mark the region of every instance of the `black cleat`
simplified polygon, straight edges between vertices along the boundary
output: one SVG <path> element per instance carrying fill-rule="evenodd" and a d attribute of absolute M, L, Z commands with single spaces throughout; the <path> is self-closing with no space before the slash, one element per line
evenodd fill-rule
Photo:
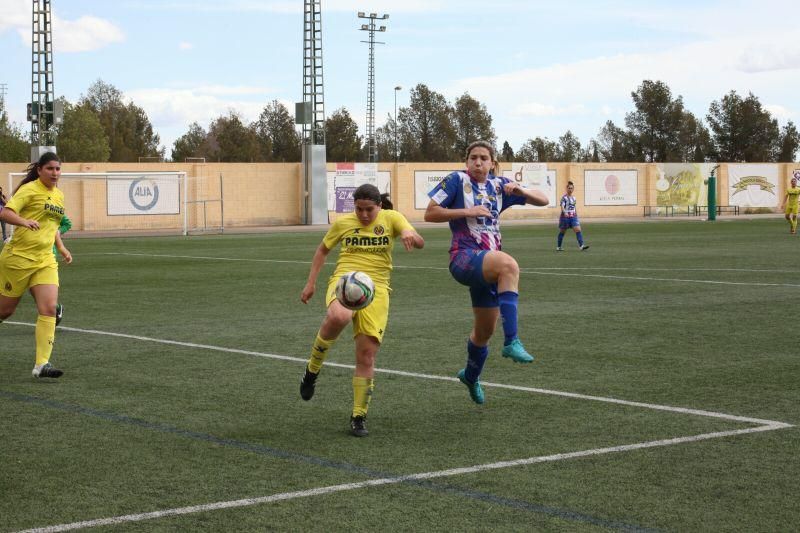
<path fill-rule="evenodd" d="M 58 378 L 63 375 L 63 371 L 55 368 L 48 362 L 43 365 L 39 368 L 34 367 L 32 375 L 37 378 Z"/>
<path fill-rule="evenodd" d="M 358 437 L 366 437 L 369 433 L 366 427 L 366 421 L 365 416 L 358 415 L 350 418 L 350 430 L 352 435 Z"/>
<path fill-rule="evenodd" d="M 308 366 L 306 366 L 300 385 L 300 395 L 303 400 L 308 401 L 313 397 L 315 390 L 315 383 L 319 373 L 314 373 L 309 370 Z"/>
<path fill-rule="evenodd" d="M 56 321 L 56 325 L 57 327 L 60 323 L 63 317 L 63 308 L 62 304 L 58 303 L 57 302 L 56 309 L 56 313 L 55 317 Z"/>

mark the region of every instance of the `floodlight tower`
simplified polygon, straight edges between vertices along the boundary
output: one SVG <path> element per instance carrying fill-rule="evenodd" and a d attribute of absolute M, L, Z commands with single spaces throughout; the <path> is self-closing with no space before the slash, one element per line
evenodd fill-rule
<path fill-rule="evenodd" d="M 367 139 L 368 159 L 369 162 L 377 162 L 377 153 L 374 132 L 375 92 L 374 67 L 374 44 L 386 44 L 384 43 L 375 41 L 375 32 L 386 32 L 386 26 L 376 27 L 375 20 L 387 20 L 390 16 L 386 14 L 379 16 L 375 13 L 371 13 L 367 15 L 363 12 L 358 12 L 358 18 L 370 20 L 368 24 L 362 24 L 360 30 L 369 32 L 369 41 L 360 41 L 369 44 L 368 85 L 367 114 L 367 130 L 366 135 Z"/>
<path fill-rule="evenodd" d="M 31 123 L 31 162 L 37 161 L 43 153 L 56 150 L 56 127 L 63 122 L 63 106 L 61 102 L 56 102 L 54 97 L 53 76 L 52 21 L 50 0 L 33 0 L 32 23 L 32 83 L 31 102 L 28 106 L 27 118 Z"/>
<path fill-rule="evenodd" d="M 324 224 L 328 222 L 324 97 L 322 50 L 322 26 L 321 0 L 304 0 L 304 20 L 303 101 L 296 104 L 295 122 L 302 125 L 302 162 L 303 182 L 302 223 L 307 224 Z"/>

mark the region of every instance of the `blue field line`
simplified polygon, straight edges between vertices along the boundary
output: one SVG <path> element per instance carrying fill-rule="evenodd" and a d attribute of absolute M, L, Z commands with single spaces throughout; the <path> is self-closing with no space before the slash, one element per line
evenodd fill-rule
<path fill-rule="evenodd" d="M 0 390 L 0 397 L 15 401 L 92 417 L 112 422 L 178 436 L 266 456 L 335 469 L 346 472 L 359 474 L 375 479 L 398 479 L 403 484 L 427 489 L 442 493 L 453 494 L 481 501 L 545 515 L 564 520 L 594 525 L 615 530 L 649 533 L 659 530 L 596 517 L 577 512 L 540 505 L 521 500 L 504 498 L 491 494 L 433 482 L 426 480 L 402 479 L 406 476 L 377 471 L 356 465 L 333 461 L 319 457 L 296 453 L 267 446 L 218 437 L 210 434 L 188 430 L 166 424 L 146 421 L 141 419 L 81 406 L 23 394 Z"/>

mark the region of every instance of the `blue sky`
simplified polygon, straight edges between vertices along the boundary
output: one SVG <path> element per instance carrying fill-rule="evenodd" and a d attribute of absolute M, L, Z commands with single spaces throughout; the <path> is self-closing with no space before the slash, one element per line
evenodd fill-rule
<path fill-rule="evenodd" d="M 387 32 L 378 37 L 387 44 L 376 46 L 376 126 L 394 112 L 394 86 L 403 86 L 397 94 L 398 107 L 407 106 L 409 89 L 422 82 L 453 101 L 465 91 L 486 105 L 493 118 L 499 144 L 507 140 L 516 151 L 529 137 L 544 136 L 555 140 L 569 129 L 586 144 L 609 118 L 623 126 L 625 113 L 633 109 L 630 94 L 644 79 L 663 80 L 692 112 L 704 119 L 710 103 L 733 89 L 744 95 L 752 91 L 779 121 L 800 123 L 800 25 L 800 2 L 784 0 L 682 1 L 518 1 L 430 0 L 376 1 L 322 0 L 326 114 L 345 106 L 365 133 L 368 52 L 357 11 L 388 13 Z M 295 102 L 302 99 L 302 1 L 238 0 L 52 0 L 54 15 L 55 94 L 75 102 L 98 77 L 118 88 L 147 112 L 169 155 L 174 141 L 195 121 L 207 128 L 211 121 L 233 109 L 252 122 L 267 103 L 277 98 L 293 112 Z M 29 129 L 23 112 L 30 97 L 31 29 L 31 0 L 0 0 L 0 83 L 7 84 L 6 106 L 12 120 Z"/>

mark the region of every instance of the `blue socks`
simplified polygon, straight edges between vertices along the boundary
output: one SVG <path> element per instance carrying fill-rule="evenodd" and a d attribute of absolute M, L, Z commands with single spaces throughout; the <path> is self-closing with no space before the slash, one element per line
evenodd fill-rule
<path fill-rule="evenodd" d="M 563 240 L 564 236 L 564 233 L 559 233 L 558 236 L 557 241 L 557 245 L 558 247 L 562 247 Z"/>
<path fill-rule="evenodd" d="M 498 298 L 505 340 L 503 345 L 508 345 L 517 337 L 518 331 L 518 318 L 517 314 L 518 304 L 518 293 L 511 291 L 506 291 L 499 294 Z"/>
<path fill-rule="evenodd" d="M 465 369 L 465 379 L 471 383 L 477 382 L 482 371 L 485 362 L 488 356 L 489 350 L 488 346 L 484 346 L 480 347 L 473 344 L 471 340 L 468 339 L 467 346 L 467 363 Z"/>
<path fill-rule="evenodd" d="M 584 243 L 583 242 L 582 232 L 576 232 L 576 235 L 579 246 L 583 246 Z"/>

